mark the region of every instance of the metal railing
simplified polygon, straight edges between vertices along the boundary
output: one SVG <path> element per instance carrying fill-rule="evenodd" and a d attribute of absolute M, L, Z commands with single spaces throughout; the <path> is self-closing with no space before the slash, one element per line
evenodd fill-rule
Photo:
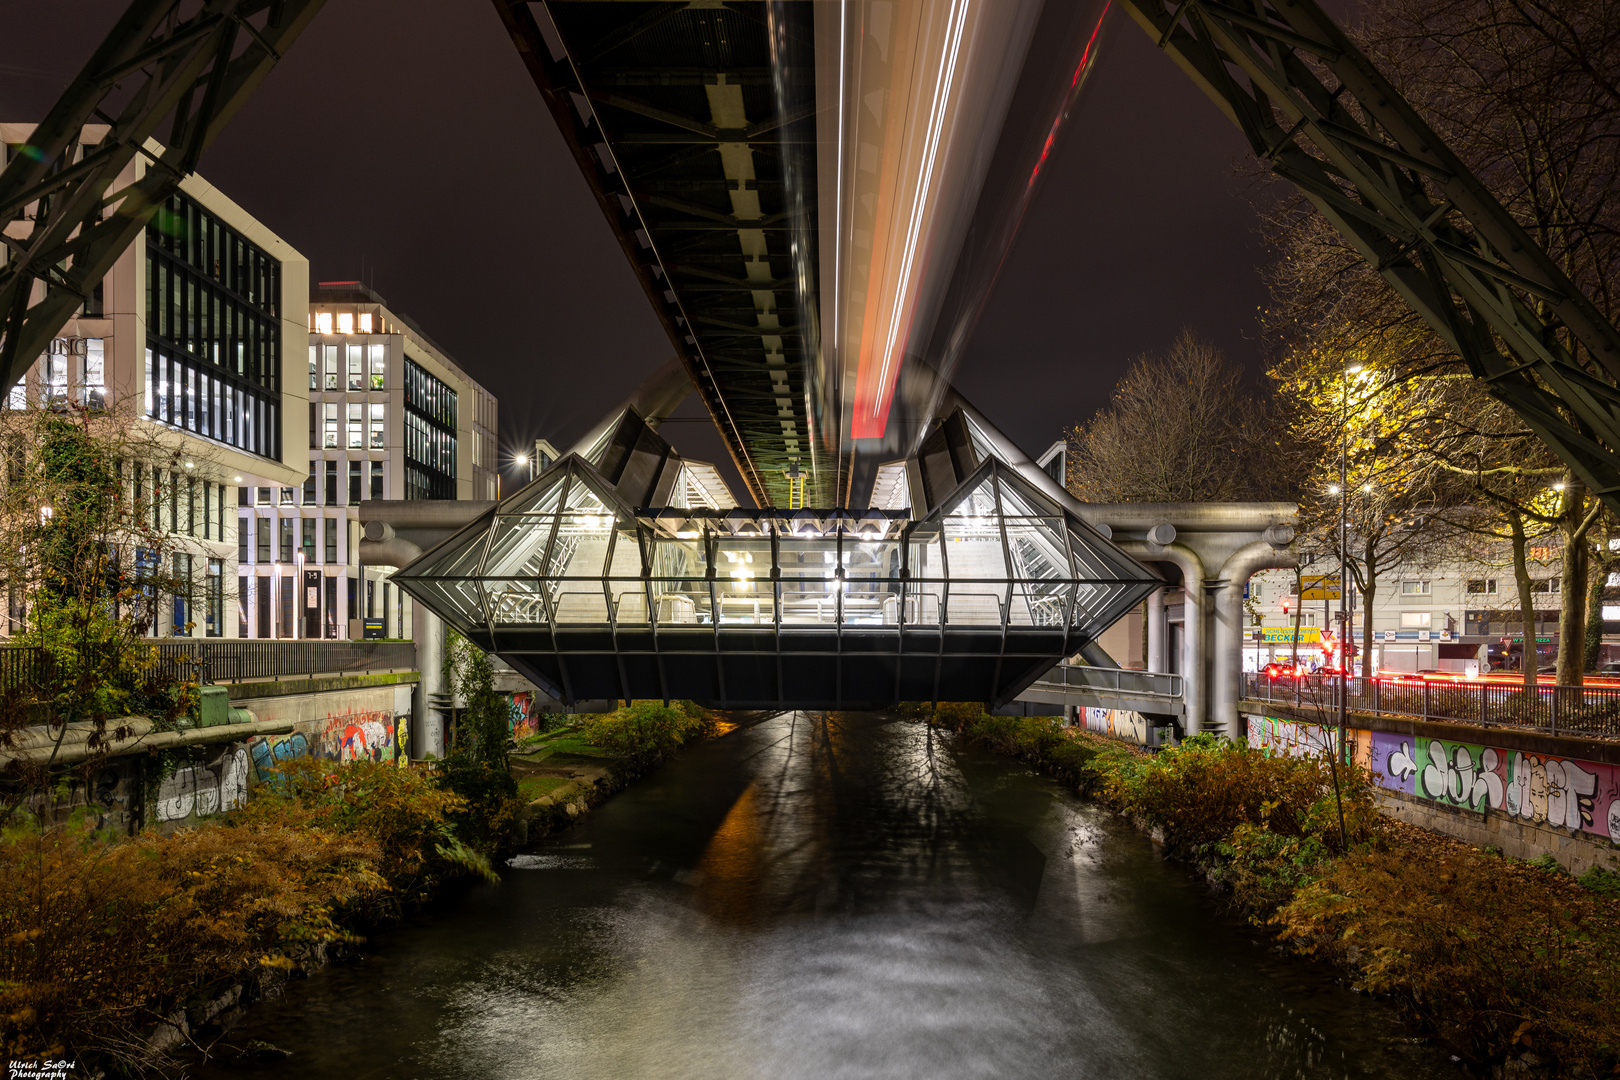
<path fill-rule="evenodd" d="M 1620 737 L 1620 685 L 1582 686 L 1540 685 L 1528 692 L 1521 683 L 1479 679 L 1464 680 L 1378 677 L 1367 679 L 1353 677 L 1344 680 L 1346 706 L 1351 710 L 1376 715 L 1393 715 L 1491 726 L 1525 728 L 1556 734 L 1575 734 Z M 1334 675 L 1272 676 L 1251 672 L 1245 675 L 1249 700 L 1323 709 L 1331 715 L 1339 706 L 1340 678 Z"/>
<path fill-rule="evenodd" d="M 415 642 L 339 641 L 208 641 L 154 642 L 156 656 L 146 675 L 158 682 L 198 681 L 204 683 L 309 677 L 316 675 L 416 669 L 417 659 Z M 45 687 L 50 681 L 50 656 L 38 646 L 0 645 L 0 688 Z"/>
<path fill-rule="evenodd" d="M 1159 697 L 1179 700 L 1182 696 L 1182 676 L 1135 669 L 1107 668 L 1065 663 L 1057 665 L 1036 681 L 1035 685 L 1067 689 L 1105 691 L 1136 697 Z"/>

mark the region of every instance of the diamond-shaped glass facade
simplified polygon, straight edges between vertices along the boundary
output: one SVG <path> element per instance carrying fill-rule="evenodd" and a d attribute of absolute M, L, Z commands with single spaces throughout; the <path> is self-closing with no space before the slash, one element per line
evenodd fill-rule
<path fill-rule="evenodd" d="M 564 700 L 680 697 L 734 707 L 856 707 L 910 700 L 1010 700 L 1041 672 L 1087 643 L 1148 595 L 1158 579 L 999 460 L 987 459 L 932 512 L 918 521 L 896 511 L 635 509 L 624 504 L 590 463 L 574 455 L 397 574 L 399 585 L 480 646 L 496 653 Z"/>

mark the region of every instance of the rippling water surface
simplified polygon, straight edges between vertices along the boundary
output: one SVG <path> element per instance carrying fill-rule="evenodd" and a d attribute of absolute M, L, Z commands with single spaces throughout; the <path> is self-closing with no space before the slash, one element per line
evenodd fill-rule
<path fill-rule="evenodd" d="M 478 887 L 424 921 L 373 942 L 364 957 L 293 985 L 284 999 L 257 1005 L 229 1042 L 264 1039 L 295 1053 L 283 1063 L 223 1062 L 197 1070 L 202 1077 L 253 1075 L 365 1080 L 372 1078 L 704 1078 L 955 1077 L 1420 1078 L 1459 1076 L 1437 1051 L 1411 1043 L 1384 1008 L 1332 984 L 1320 971 L 1270 950 L 1258 933 L 1223 915 L 1185 868 L 1162 862 L 1142 836 L 1007 760 L 930 743 L 920 726 L 868 716 L 774 715 L 693 750 L 607 803 L 581 825 L 517 860 L 500 887 Z"/>

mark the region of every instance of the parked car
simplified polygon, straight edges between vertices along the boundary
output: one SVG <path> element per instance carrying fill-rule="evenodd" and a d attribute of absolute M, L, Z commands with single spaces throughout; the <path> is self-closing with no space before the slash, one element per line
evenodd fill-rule
<path fill-rule="evenodd" d="M 1274 661 L 1265 665 L 1260 673 L 1271 679 L 1287 678 L 1294 676 L 1296 672 L 1293 666 L 1287 662 L 1279 661 Z"/>
<path fill-rule="evenodd" d="M 1610 662 L 1602 664 L 1598 669 L 1596 673 L 1606 675 L 1620 675 L 1620 662 Z"/>

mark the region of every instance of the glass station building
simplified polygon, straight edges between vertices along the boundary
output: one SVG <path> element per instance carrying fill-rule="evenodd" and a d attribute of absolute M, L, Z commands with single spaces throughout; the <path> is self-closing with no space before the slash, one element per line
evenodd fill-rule
<path fill-rule="evenodd" d="M 638 506 L 625 498 L 659 490 L 646 469 L 631 483 L 632 463 L 606 439 L 585 456 L 568 454 L 526 487 L 395 575 L 397 583 L 483 649 L 496 653 L 564 702 L 586 699 L 687 698 L 719 707 L 871 707 L 904 700 L 1006 702 L 1063 657 L 1073 654 L 1146 597 L 1158 579 L 1000 460 L 987 456 L 934 510 L 917 520 L 895 510 L 728 510 Z M 618 443 L 644 452 L 649 430 L 628 412 Z M 684 468 L 665 443 L 654 472 Z M 684 484 L 665 483 L 678 502 Z"/>

